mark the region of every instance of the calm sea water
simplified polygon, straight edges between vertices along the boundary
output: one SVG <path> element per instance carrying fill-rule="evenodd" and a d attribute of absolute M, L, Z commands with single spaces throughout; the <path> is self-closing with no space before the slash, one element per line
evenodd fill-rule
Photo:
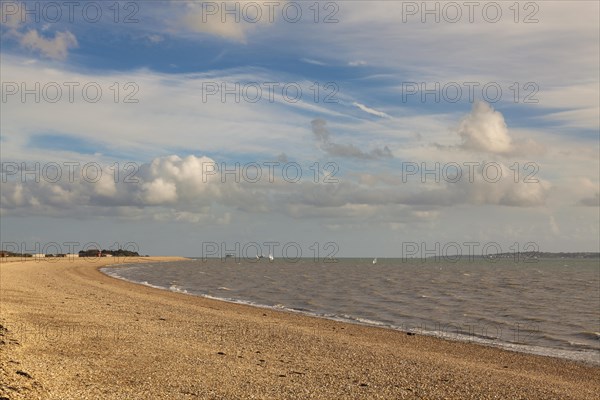
<path fill-rule="evenodd" d="M 458 340 L 472 341 L 521 351 L 586 361 L 600 364 L 600 265 L 598 260 L 570 259 L 551 259 L 528 263 L 505 259 L 495 261 L 479 260 L 452 262 L 424 260 L 379 259 L 375 265 L 371 259 L 340 259 L 336 262 L 318 263 L 309 258 L 294 262 L 260 260 L 256 262 L 229 260 L 194 260 L 155 264 L 138 264 L 102 269 L 109 275 L 127 280 L 173 291 L 237 302 L 281 309 L 352 322 L 375 325 Z"/>

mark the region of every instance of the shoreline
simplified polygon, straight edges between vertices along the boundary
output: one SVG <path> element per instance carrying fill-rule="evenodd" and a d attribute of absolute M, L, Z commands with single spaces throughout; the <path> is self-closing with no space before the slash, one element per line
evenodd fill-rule
<path fill-rule="evenodd" d="M 364 319 L 355 315 L 341 315 L 331 311 L 327 312 L 307 309 L 298 309 L 281 304 L 275 305 L 260 303 L 250 299 L 240 299 L 233 297 L 223 297 L 197 292 L 191 292 L 176 286 L 168 286 L 125 278 L 118 274 L 119 267 L 128 267 L 126 262 L 99 268 L 100 272 L 111 277 L 135 284 L 146 286 L 161 290 L 226 302 L 232 304 L 238 304 L 280 312 L 284 312 L 311 317 L 370 327 L 374 327 L 402 332 L 402 333 L 424 335 L 444 340 L 465 343 L 471 343 L 519 353 L 530 354 L 567 360 L 593 366 L 600 366 L 600 349 L 584 346 L 577 348 L 566 348 L 529 344 L 522 343 L 485 336 L 478 335 L 473 332 L 469 333 L 456 330 L 451 332 L 443 328 L 448 325 L 433 321 L 432 325 L 440 329 L 431 329 L 421 328 L 407 329 L 401 325 L 395 325 L 374 319 Z M 199 261 L 199 258 L 186 258 L 187 261 Z M 209 260 L 217 262 L 224 259 L 214 258 Z"/>
<path fill-rule="evenodd" d="M 452 342 L 468 343 L 519 353 L 536 355 L 570 361 L 586 365 L 600 367 L 600 352 L 592 349 L 572 350 L 515 343 L 504 341 L 497 341 L 478 336 L 459 333 L 444 336 L 433 330 L 407 330 L 397 326 L 389 325 L 379 321 L 366 322 L 357 318 L 353 319 L 334 316 L 329 316 L 308 310 L 304 311 L 286 307 L 279 307 L 231 298 L 224 298 L 202 294 L 190 293 L 186 291 L 174 290 L 164 286 L 158 286 L 147 283 L 139 282 L 128 279 L 102 271 L 102 269 L 115 269 L 133 264 L 121 263 L 99 267 L 98 271 L 110 277 L 127 282 L 160 290 L 192 296 L 234 304 L 247 306 L 279 312 L 287 313 L 350 324 L 391 330 L 409 334 L 422 335 Z M 192 257 L 185 260 L 195 261 Z"/>
<path fill-rule="evenodd" d="M 185 295 L 130 282 L 104 274 L 99 269 L 110 265 L 140 262 L 174 261 L 182 258 L 142 257 L 136 260 L 126 258 L 88 261 L 83 259 L 0 262 L 0 337 L 3 355 L 0 359 L 0 375 L 6 384 L 0 385 L 0 394 L 11 398 L 143 398 L 150 396 L 168 398 L 367 398 L 593 398 L 600 389 L 600 367 L 552 357 L 540 356 L 466 342 L 452 341 L 421 334 L 411 335 L 401 331 L 222 301 L 194 295 Z"/>

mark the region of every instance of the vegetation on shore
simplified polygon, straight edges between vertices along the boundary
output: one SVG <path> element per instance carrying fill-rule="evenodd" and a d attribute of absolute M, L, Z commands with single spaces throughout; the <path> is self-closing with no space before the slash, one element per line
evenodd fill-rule
<path fill-rule="evenodd" d="M 121 249 L 117 250 L 106 250 L 90 249 L 92 250 L 79 251 L 78 256 L 81 257 L 100 257 L 104 256 L 125 257 L 140 257 L 139 253 L 137 252 L 126 250 Z M 15 257 L 30 258 L 34 256 L 33 254 L 29 253 L 18 253 L 7 251 L 0 251 L 0 257 Z M 45 257 L 66 257 L 66 254 L 45 254 Z"/>

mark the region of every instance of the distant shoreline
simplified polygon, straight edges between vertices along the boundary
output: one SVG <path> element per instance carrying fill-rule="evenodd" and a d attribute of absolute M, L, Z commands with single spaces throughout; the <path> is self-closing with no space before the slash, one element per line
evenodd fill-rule
<path fill-rule="evenodd" d="M 443 257 L 465 259 L 474 259 L 491 258 L 508 259 L 518 257 L 524 258 L 553 259 L 600 259 L 600 252 L 505 252 L 486 255 L 457 255 L 449 254 L 424 257 L 385 257 L 377 256 L 379 260 L 393 259 L 412 260 L 431 259 Z M 0 261 L 3 259 L 27 259 L 34 258 L 34 254 L 28 253 L 19 254 L 10 252 L 2 252 L 10 254 L 4 256 L 0 251 Z M 156 256 L 134 254 L 136 255 L 126 255 L 120 254 L 118 255 L 109 255 L 120 258 L 135 258 L 158 257 Z M 223 257 L 206 257 L 207 259 L 244 258 L 244 257 L 229 254 Z M 361 256 L 359 257 L 335 257 L 341 259 L 373 259 L 373 256 Z M 69 255 L 46 255 L 42 258 L 69 258 Z M 192 259 L 201 259 L 204 257 L 200 256 L 188 256 L 184 258 Z M 76 256 L 84 258 L 94 258 L 98 256 Z M 312 257 L 304 257 L 309 260 Z M 255 259 L 251 257 L 246 257 L 249 259 Z"/>

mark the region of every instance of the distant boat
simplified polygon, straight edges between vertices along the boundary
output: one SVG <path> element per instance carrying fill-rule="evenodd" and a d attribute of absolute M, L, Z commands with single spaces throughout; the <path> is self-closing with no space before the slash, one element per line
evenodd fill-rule
<path fill-rule="evenodd" d="M 268 254 L 270 255 L 268 256 L 270 261 L 273 261 L 274 259 L 273 255 L 272 254 Z"/>
<path fill-rule="evenodd" d="M 374 266 L 377 262 L 377 258 L 374 258 L 372 262 L 372 263 Z"/>

